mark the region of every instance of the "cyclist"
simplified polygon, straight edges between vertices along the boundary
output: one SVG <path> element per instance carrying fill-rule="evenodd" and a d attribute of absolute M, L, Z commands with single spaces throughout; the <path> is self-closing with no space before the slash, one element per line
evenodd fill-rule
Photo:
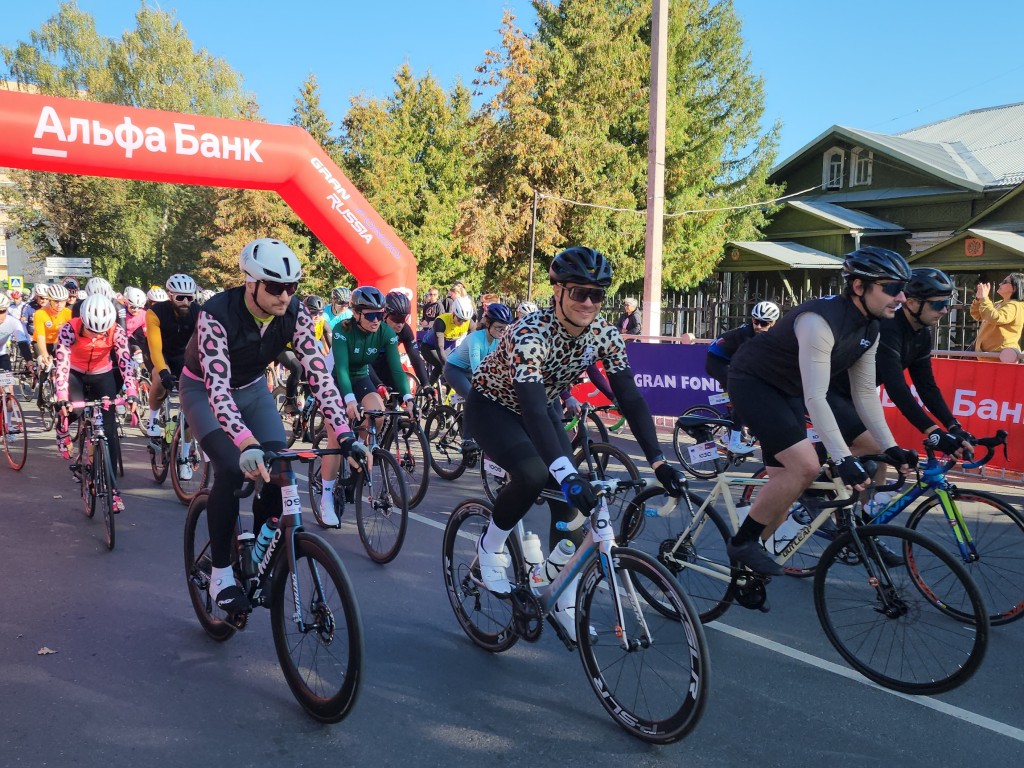
<path fill-rule="evenodd" d="M 283 350 L 276 360 L 290 372 L 285 383 L 285 400 L 283 406 L 283 414 L 290 415 L 297 412 L 296 400 L 298 391 L 298 386 L 302 376 L 302 365 L 296 355 L 289 346 Z M 322 298 L 311 294 L 302 300 L 303 307 L 308 311 L 314 322 L 314 332 L 318 350 L 323 354 L 329 347 L 329 341 L 325 342 L 324 329 L 324 302 Z"/>
<path fill-rule="evenodd" d="M 400 291 L 391 291 L 385 297 L 385 322 L 396 335 L 399 343 L 408 357 L 418 381 L 424 382 L 423 386 L 429 388 L 426 383 L 428 378 L 425 364 L 415 343 L 415 334 L 408 321 L 411 308 L 410 298 Z M 383 385 L 393 391 L 398 391 L 398 383 L 393 380 L 388 355 L 382 349 L 371 366 L 369 371 L 375 385 Z"/>
<path fill-rule="evenodd" d="M 509 534 L 552 478 L 560 487 L 567 503 L 550 503 L 552 517 L 549 543 L 552 548 L 566 536 L 555 527 L 556 522 L 571 520 L 575 514 L 570 505 L 586 515 L 598 504 L 592 486 L 577 474 L 570 458 L 573 452 L 554 403 L 560 391 L 572 384 L 589 364 L 601 359 L 622 411 L 657 478 L 669 492 L 678 495 L 686 485 L 680 474 L 665 462 L 646 402 L 636 388 L 621 335 L 597 313 L 612 279 L 612 266 L 604 255 L 588 247 L 570 247 L 555 256 L 548 271 L 554 294 L 554 305 L 529 315 L 515 324 L 476 370 L 465 409 L 465 423 L 487 454 L 510 474 L 510 480 L 496 500 L 492 519 L 476 545 L 484 587 L 499 595 L 511 592 L 506 568 L 511 563 L 504 544 Z M 570 586 L 556 605 L 555 616 L 571 637 L 575 637 L 574 620 L 575 587 Z M 581 528 L 567 536 L 578 544 L 584 534 Z"/>
<path fill-rule="evenodd" d="M 115 358 L 127 391 L 131 411 L 135 412 L 137 388 L 130 360 L 130 353 L 125 332 L 117 323 L 117 313 L 112 301 L 96 292 L 81 302 L 79 317 L 71 319 L 62 326 L 55 349 L 54 380 L 57 404 L 62 413 L 62 421 L 72 414 L 69 401 L 94 400 L 106 397 L 115 398 L 120 389 L 113 371 L 112 352 Z M 112 458 L 118 454 L 117 412 L 114 407 L 103 409 L 103 428 Z M 114 512 L 123 511 L 124 507 L 117 486 L 116 477 L 111 476 Z M 64 449 L 70 448 L 66 442 L 66 423 L 57 426 L 58 441 L 64 443 Z M 81 483 L 81 468 L 73 464 L 71 468 Z M 81 418 L 82 408 L 73 411 L 77 418 Z"/>
<path fill-rule="evenodd" d="M 351 435 L 343 416 L 342 404 L 324 360 L 316 347 L 313 320 L 294 295 L 303 272 L 299 259 L 285 243 L 264 237 L 248 243 L 240 253 L 239 264 L 245 283 L 217 294 L 203 305 L 195 329 L 185 351 L 180 390 L 181 409 L 214 469 L 214 479 L 207 504 L 212 566 L 210 596 L 222 610 L 231 613 L 248 610 L 248 599 L 233 578 L 231 559 L 239 502 L 235 494 L 246 479 L 270 479 L 263 462 L 263 449 L 274 450 L 285 447 L 284 427 L 264 378 L 266 368 L 290 342 L 307 375 L 312 392 L 337 436 L 345 436 L 339 443 L 346 453 L 359 456 L 365 453 Z M 268 517 L 281 515 L 281 489 L 268 483 L 253 502 L 254 530 L 259 530 Z"/>
<path fill-rule="evenodd" d="M 431 368 L 429 373 L 431 386 L 435 385 L 444 369 L 449 352 L 470 332 L 473 310 L 473 302 L 468 296 L 462 295 L 452 299 L 452 311 L 440 314 L 429 329 L 423 335 L 420 345 L 422 355 Z"/>
<path fill-rule="evenodd" d="M 155 304 L 168 301 L 169 297 L 164 289 L 158 286 L 152 286 L 147 293 L 147 303 L 146 310 L 150 309 Z"/>
<path fill-rule="evenodd" d="M 781 310 L 775 303 L 768 301 L 761 301 L 754 306 L 751 313 L 751 322 L 743 324 L 722 334 L 708 348 L 705 365 L 706 372 L 718 381 L 723 392 L 728 392 L 728 373 L 731 358 L 741 346 L 756 335 L 767 331 L 777 322 L 781 315 Z M 737 455 L 748 455 L 753 452 L 753 446 L 743 443 L 743 424 L 736 420 L 734 412 L 734 427 L 730 434 L 728 450 Z"/>
<path fill-rule="evenodd" d="M 329 329 L 333 329 L 334 325 L 343 320 L 352 316 L 352 312 L 349 306 L 351 299 L 351 290 L 346 287 L 340 286 L 333 289 L 331 293 L 331 301 L 330 305 L 324 308 L 324 316 L 328 324 Z M 330 342 L 330 333 L 327 333 L 328 345 Z"/>
<path fill-rule="evenodd" d="M 81 295 L 80 285 L 74 277 L 68 277 L 63 282 L 63 287 L 68 291 L 68 297 L 66 307 L 74 312 L 75 305 L 85 297 Z"/>
<path fill-rule="evenodd" d="M 518 305 L 516 313 L 516 320 L 521 319 L 530 313 L 538 311 L 538 305 L 531 301 L 523 301 Z"/>
<path fill-rule="evenodd" d="M 154 302 L 146 313 L 146 335 L 149 355 L 152 365 L 150 373 L 149 416 L 145 432 L 149 437 L 160 437 L 161 431 L 158 421 L 162 401 L 175 386 L 180 376 L 184 363 L 185 349 L 196 328 L 199 309 L 194 300 L 197 287 L 194 279 L 187 275 L 178 273 L 170 276 L 166 283 L 166 300 Z M 152 296 L 159 298 L 161 294 L 151 291 Z M 182 467 L 182 471 L 188 471 L 187 465 Z"/>
<path fill-rule="evenodd" d="M 86 296 L 97 295 L 101 295 L 109 299 L 113 304 L 117 313 L 116 323 L 125 329 L 126 312 L 123 306 L 117 302 L 115 293 L 109 282 L 105 278 L 99 277 L 92 277 L 87 282 L 83 292 Z M 69 307 L 72 309 L 72 317 L 79 317 L 81 309 L 84 299 Z"/>
<path fill-rule="evenodd" d="M 849 379 L 853 405 L 870 435 L 904 471 L 916 463 L 916 453 L 898 447 L 887 426 L 875 388 L 875 362 L 880 320 L 891 319 L 905 299 L 903 291 L 911 272 L 902 256 L 884 248 L 866 247 L 847 254 L 843 266 L 846 287 L 842 295 L 811 300 L 791 310 L 770 332 L 757 335 L 741 347 L 732 358 L 728 383 L 735 407 L 760 440 L 769 479 L 757 494 L 745 520 L 727 546 L 728 555 L 760 575 L 780 575 L 784 571 L 761 546 L 761 539 L 772 533 L 785 518 L 791 505 L 817 476 L 821 467 L 818 455 L 807 435 L 806 414 L 810 418 L 844 483 L 858 492 L 864 490 L 871 480 L 849 448 L 826 398 L 831 378 L 846 375 Z"/>
<path fill-rule="evenodd" d="M 511 310 L 503 304 L 495 302 L 488 304 L 483 316 L 484 328 L 470 333 L 464 342 L 449 355 L 444 370 L 446 382 L 464 399 L 469 396 L 472 376 L 484 358 L 496 349 L 499 341 L 513 321 Z M 467 453 L 478 451 L 479 446 L 464 422 L 462 452 Z"/>
<path fill-rule="evenodd" d="M 138 331 L 145 328 L 146 322 L 146 313 L 144 309 L 146 301 L 146 295 L 140 288 L 130 286 L 125 288 L 124 297 L 126 316 L 125 330 L 130 339 Z"/>
<path fill-rule="evenodd" d="M 384 404 L 369 374 L 369 366 L 382 351 L 386 354 L 392 378 L 403 399 L 403 406 L 411 415 L 412 399 L 397 348 L 397 336 L 391 328 L 383 323 L 386 300 L 384 294 L 374 286 L 361 286 L 354 290 L 351 297 L 352 317 L 337 324 L 333 329 L 332 350 L 334 358 L 334 379 L 344 399 L 349 423 L 355 425 L 360 421 L 359 404 L 367 409 L 383 410 Z M 323 490 L 321 506 L 322 521 L 327 527 L 341 524 L 334 511 L 333 492 L 339 468 L 337 457 L 324 457 L 321 467 Z M 328 446 L 333 448 L 333 441 L 328 434 Z M 349 478 L 354 481 L 354 473 Z"/>
<path fill-rule="evenodd" d="M 71 311 L 66 305 L 69 296 L 67 288 L 59 284 L 46 284 L 49 302 L 33 315 L 34 327 L 34 341 L 39 362 L 43 369 L 41 381 L 46 379 L 45 371 L 53 362 L 52 354 L 60 330 L 71 318 Z M 44 409 L 43 388 L 40 383 L 37 405 L 40 409 Z"/>
<path fill-rule="evenodd" d="M 24 360 L 31 360 L 31 352 L 23 324 L 15 317 L 11 311 L 12 304 L 5 293 L 0 290 L 0 371 L 12 371 L 11 359 L 8 350 L 8 342 L 13 339 L 17 345 Z"/>

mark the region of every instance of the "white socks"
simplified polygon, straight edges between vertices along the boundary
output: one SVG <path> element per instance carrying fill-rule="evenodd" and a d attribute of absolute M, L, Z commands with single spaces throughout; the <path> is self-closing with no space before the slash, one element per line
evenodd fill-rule
<path fill-rule="evenodd" d="M 504 550 L 505 543 L 511 531 L 503 531 L 491 520 L 481 540 L 482 545 L 485 551 L 489 553 L 497 553 Z"/>

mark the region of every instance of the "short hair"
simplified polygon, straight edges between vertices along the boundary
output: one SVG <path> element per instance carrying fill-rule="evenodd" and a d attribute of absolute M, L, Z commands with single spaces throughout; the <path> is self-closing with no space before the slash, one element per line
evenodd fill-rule
<path fill-rule="evenodd" d="M 638 304 L 637 300 L 632 298 L 626 298 L 622 301 L 624 305 L 636 307 Z"/>

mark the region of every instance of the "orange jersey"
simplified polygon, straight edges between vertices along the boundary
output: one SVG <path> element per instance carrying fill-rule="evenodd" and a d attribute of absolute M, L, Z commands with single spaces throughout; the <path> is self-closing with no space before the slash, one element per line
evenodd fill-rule
<path fill-rule="evenodd" d="M 71 308 L 65 307 L 55 314 L 51 312 L 52 306 L 47 306 L 37 311 L 33 317 L 35 328 L 34 340 L 40 344 L 52 345 L 56 343 L 60 329 L 73 318 Z"/>

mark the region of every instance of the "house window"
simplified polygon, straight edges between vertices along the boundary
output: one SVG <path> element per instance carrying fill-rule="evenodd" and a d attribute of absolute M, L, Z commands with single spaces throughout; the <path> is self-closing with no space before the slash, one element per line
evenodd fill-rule
<path fill-rule="evenodd" d="M 823 169 L 822 186 L 826 189 L 841 189 L 843 185 L 843 181 L 844 161 L 845 157 L 843 149 L 839 147 L 835 147 L 825 152 L 823 160 Z"/>
<path fill-rule="evenodd" d="M 872 178 L 873 152 L 859 147 L 851 150 L 851 169 L 852 175 L 851 186 L 864 185 L 870 185 Z"/>

